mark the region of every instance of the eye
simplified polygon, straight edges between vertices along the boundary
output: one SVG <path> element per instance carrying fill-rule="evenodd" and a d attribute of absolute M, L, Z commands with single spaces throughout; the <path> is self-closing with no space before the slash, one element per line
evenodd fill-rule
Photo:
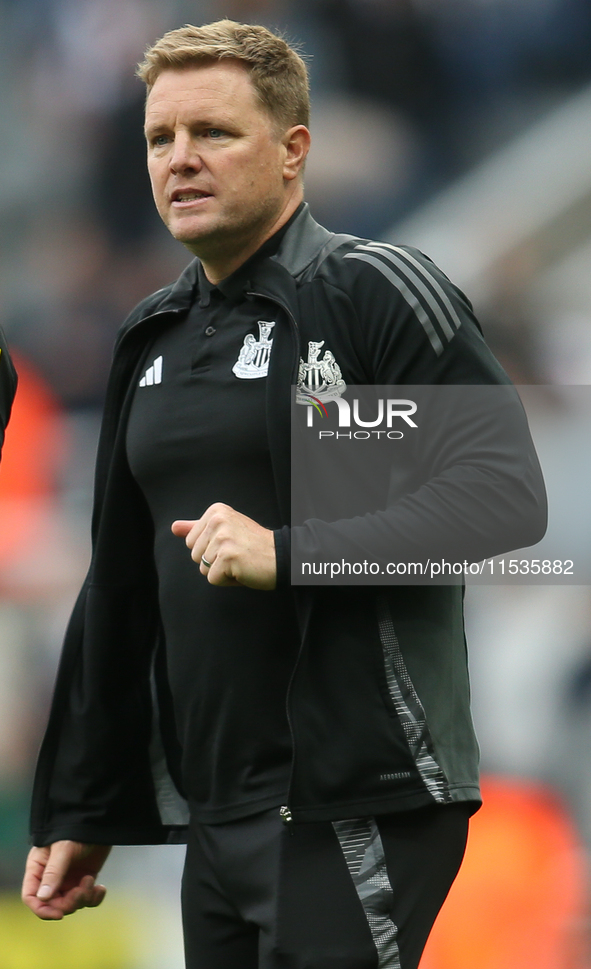
<path fill-rule="evenodd" d="M 215 128 L 211 128 L 206 131 L 210 138 L 214 139 L 218 139 L 223 137 L 224 133 L 221 129 Z"/>
<path fill-rule="evenodd" d="M 169 142 L 170 140 L 169 136 L 163 133 L 159 133 L 152 135 L 148 135 L 147 139 L 150 146 L 155 147 L 159 147 L 163 146 Z"/>

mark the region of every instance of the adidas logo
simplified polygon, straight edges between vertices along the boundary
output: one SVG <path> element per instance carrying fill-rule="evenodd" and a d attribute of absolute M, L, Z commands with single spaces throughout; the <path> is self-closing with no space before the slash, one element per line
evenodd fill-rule
<path fill-rule="evenodd" d="M 139 382 L 140 387 L 152 386 L 162 383 L 162 373 L 163 357 L 160 356 L 155 359 L 152 365 L 148 367 L 144 375 Z"/>

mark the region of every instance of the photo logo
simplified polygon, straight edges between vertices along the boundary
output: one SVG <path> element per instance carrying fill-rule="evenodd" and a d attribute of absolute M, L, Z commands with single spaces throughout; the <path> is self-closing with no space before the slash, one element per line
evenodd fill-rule
<path fill-rule="evenodd" d="M 318 431 L 318 439 L 341 438 L 364 440 L 386 438 L 390 440 L 400 440 L 405 436 L 400 427 L 400 420 L 409 428 L 417 429 L 419 425 L 412 419 L 418 408 L 417 402 L 407 398 L 367 399 L 354 398 L 352 404 L 343 397 L 335 397 L 325 403 L 313 394 L 298 388 L 296 401 L 300 404 L 308 404 L 306 427 L 313 428 L 316 415 L 322 420 L 332 417 L 326 405 L 333 402 L 338 406 L 337 421 L 338 430 L 323 429 Z M 352 432 L 343 429 L 355 428 Z"/>
<path fill-rule="evenodd" d="M 315 408 L 321 417 L 328 417 L 328 412 L 325 406 L 319 398 L 304 390 L 298 389 L 296 402 L 300 404 L 307 403 Z M 309 420 L 308 422 L 308 426 L 312 426 Z"/>

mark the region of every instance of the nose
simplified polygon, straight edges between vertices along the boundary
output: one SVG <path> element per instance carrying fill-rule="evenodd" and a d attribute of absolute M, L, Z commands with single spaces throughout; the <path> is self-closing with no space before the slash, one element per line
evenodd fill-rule
<path fill-rule="evenodd" d="M 172 174 L 184 174 L 200 170 L 203 165 L 196 146 L 188 133 L 184 132 L 179 132 L 175 136 L 169 162 Z"/>

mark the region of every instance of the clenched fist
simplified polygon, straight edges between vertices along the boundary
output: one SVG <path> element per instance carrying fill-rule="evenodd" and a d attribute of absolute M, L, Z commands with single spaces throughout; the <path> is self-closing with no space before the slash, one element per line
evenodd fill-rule
<path fill-rule="evenodd" d="M 223 503 L 215 503 L 208 508 L 200 519 L 191 521 L 177 520 L 171 526 L 174 534 L 184 538 L 194 561 L 199 564 L 200 570 L 214 586 L 233 586 L 240 585 L 259 590 L 273 590 L 276 585 L 276 558 L 273 532 Z"/>

